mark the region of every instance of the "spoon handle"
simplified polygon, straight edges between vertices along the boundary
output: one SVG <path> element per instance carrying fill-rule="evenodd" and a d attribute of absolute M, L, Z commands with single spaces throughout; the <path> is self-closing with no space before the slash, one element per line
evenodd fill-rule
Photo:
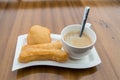
<path fill-rule="evenodd" d="M 86 7 L 84 13 L 83 19 L 82 22 L 82 26 L 81 24 L 82 28 L 80 32 L 80 38 L 82 36 L 85 26 L 88 15 L 90 8 L 91 7 Z"/>

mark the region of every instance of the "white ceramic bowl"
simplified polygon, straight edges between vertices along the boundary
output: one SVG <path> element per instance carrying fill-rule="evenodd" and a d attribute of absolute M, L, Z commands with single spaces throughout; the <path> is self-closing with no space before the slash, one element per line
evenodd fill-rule
<path fill-rule="evenodd" d="M 84 30 L 91 39 L 92 40 L 92 44 L 91 44 L 87 46 L 81 47 L 77 47 L 73 46 L 65 41 L 64 38 L 64 37 L 67 33 L 75 30 L 76 31 L 80 31 L 81 27 L 81 25 L 79 24 L 72 24 L 74 25 L 69 25 L 64 28 L 61 33 L 61 40 L 63 47 L 64 50 L 68 53 L 71 58 L 75 59 L 79 59 L 84 56 L 90 53 L 87 52 L 90 50 L 91 50 L 96 42 L 96 35 L 94 31 L 88 26 L 86 26 Z"/>

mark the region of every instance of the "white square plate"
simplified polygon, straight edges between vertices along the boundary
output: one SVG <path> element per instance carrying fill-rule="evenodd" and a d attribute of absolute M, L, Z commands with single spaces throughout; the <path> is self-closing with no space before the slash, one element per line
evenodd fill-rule
<path fill-rule="evenodd" d="M 68 68 L 79 69 L 83 69 L 93 67 L 101 63 L 101 60 L 95 48 L 94 46 L 93 49 L 88 52 L 91 53 L 87 55 L 78 60 L 69 59 L 69 60 L 63 63 L 61 63 L 54 61 L 49 61 L 51 60 L 45 61 L 34 61 L 27 63 L 22 63 L 18 62 L 18 59 L 22 46 L 26 44 L 26 42 L 27 34 L 23 35 L 18 36 L 17 44 L 16 46 L 16 50 L 13 63 L 12 70 L 13 71 L 27 67 L 32 66 L 39 65 L 43 65 L 54 66 Z M 57 34 L 51 34 L 52 41 L 59 40 L 61 39 L 61 36 Z"/>

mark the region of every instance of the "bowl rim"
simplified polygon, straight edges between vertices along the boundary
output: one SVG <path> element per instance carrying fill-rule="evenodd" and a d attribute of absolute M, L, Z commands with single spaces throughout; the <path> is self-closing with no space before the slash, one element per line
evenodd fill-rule
<path fill-rule="evenodd" d="M 76 25 L 77 27 L 77 28 L 82 26 L 79 24 L 71 24 L 73 25 L 69 25 L 64 28 L 63 29 L 61 32 L 61 39 L 63 43 L 64 41 L 63 45 L 65 43 L 67 45 L 73 48 L 82 49 L 88 48 L 93 46 L 96 42 L 97 39 L 96 34 L 90 27 L 84 27 L 86 28 L 90 31 L 92 32 L 95 37 L 95 39 L 91 42 L 93 43 L 87 46 L 81 47 L 77 47 L 70 44 L 64 40 L 64 36 L 62 35 L 65 30 L 69 28 L 74 27 L 74 29 Z"/>

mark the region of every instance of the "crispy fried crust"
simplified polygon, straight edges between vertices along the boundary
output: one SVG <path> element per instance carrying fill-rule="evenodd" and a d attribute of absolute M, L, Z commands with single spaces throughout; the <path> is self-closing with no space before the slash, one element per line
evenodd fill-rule
<path fill-rule="evenodd" d="M 67 53 L 61 50 L 57 49 L 50 49 L 52 50 L 48 49 L 50 50 L 46 49 L 37 49 L 39 48 L 35 49 L 37 48 L 32 49 L 34 48 L 27 50 L 21 52 L 21 53 L 18 59 L 20 61 L 18 62 L 24 63 L 31 62 L 29 61 L 43 60 L 51 60 L 59 62 L 65 62 L 68 58 L 68 57 Z"/>
<path fill-rule="evenodd" d="M 33 25 L 29 31 L 27 38 L 27 43 L 30 45 L 39 44 L 46 43 L 50 43 L 51 41 L 50 34 L 50 30 L 45 27 L 40 26 L 38 25 L 34 25 L 34 27 Z"/>
<path fill-rule="evenodd" d="M 20 54 L 18 58 L 18 61 L 22 63 L 26 63 L 31 61 L 44 60 L 51 60 L 59 62 L 66 62 L 64 61 L 68 60 L 68 56 L 66 52 L 62 50 L 61 51 L 62 45 L 60 42 L 61 41 L 57 41 L 52 43 L 51 41 L 50 34 L 50 30 L 44 27 L 38 26 L 40 25 L 36 25 L 32 27 L 31 28 L 28 34 L 27 39 L 27 45 L 23 46 Z"/>
<path fill-rule="evenodd" d="M 60 41 L 57 41 L 53 43 L 40 44 L 34 45 L 26 45 L 22 47 L 22 50 L 18 59 L 18 61 L 22 63 L 26 63 L 31 61 L 42 60 L 51 60 L 61 62 L 65 62 L 68 58 L 68 57 L 67 53 L 61 50 L 62 45 L 61 45 Z"/>
<path fill-rule="evenodd" d="M 23 50 L 31 48 L 36 48 L 49 49 L 61 49 L 62 47 L 62 45 L 60 41 L 59 40 L 52 43 L 39 44 L 33 45 L 26 45 L 22 47 L 22 51 Z"/>

